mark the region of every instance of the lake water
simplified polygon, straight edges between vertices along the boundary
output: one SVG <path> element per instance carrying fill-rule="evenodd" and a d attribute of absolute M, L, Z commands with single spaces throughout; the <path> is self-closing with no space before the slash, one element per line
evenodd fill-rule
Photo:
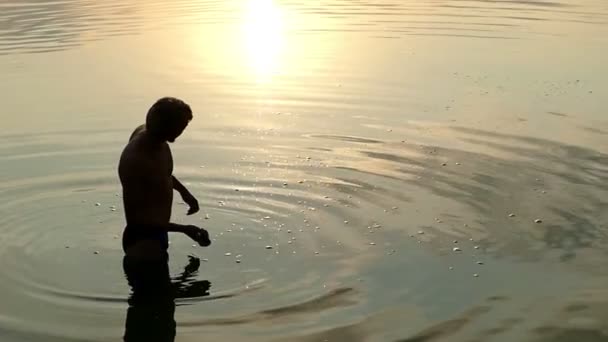
<path fill-rule="evenodd" d="M 175 173 L 201 201 L 201 213 L 186 217 L 187 206 L 175 201 L 174 222 L 200 224 L 211 232 L 214 244 L 208 248 L 195 247 L 184 236 L 171 236 L 170 271 L 182 293 L 153 317 L 131 309 L 129 319 L 154 329 L 177 323 L 176 341 L 608 341 L 608 85 L 608 3 L 604 0 L 273 0 L 105 0 L 0 0 L 0 119 L 0 341 L 118 341 L 124 337 L 131 290 L 123 270 L 120 240 L 124 220 L 116 169 L 118 157 L 133 128 L 143 122 L 146 111 L 159 96 L 179 96 L 193 107 L 195 119 L 173 146 Z M 201 258 L 199 271 L 182 274 L 190 254 Z"/>

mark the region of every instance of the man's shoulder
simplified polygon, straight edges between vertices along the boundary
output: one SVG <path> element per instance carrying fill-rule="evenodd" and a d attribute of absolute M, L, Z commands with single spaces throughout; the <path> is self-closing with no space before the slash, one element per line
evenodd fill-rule
<path fill-rule="evenodd" d="M 146 127 L 145 124 L 142 124 L 135 128 L 130 137 L 129 136 L 129 141 L 133 140 L 134 138 L 138 136 L 143 132 L 144 132 Z"/>

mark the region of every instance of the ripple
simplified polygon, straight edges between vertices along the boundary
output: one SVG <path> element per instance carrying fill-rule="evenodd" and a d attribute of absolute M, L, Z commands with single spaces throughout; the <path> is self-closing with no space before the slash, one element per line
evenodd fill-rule
<path fill-rule="evenodd" d="M 200 200 L 202 212 L 194 217 L 183 217 L 186 210 L 177 197 L 173 215 L 178 222 L 200 224 L 210 229 L 214 243 L 211 249 L 197 249 L 183 236 L 171 236 L 171 270 L 179 270 L 190 254 L 205 260 L 196 273 L 176 273 L 173 278 L 179 293 L 175 300 L 180 324 L 186 334 L 203 333 L 215 327 L 242 326 L 251 329 L 261 323 L 290 321 L 291 331 L 306 336 L 320 336 L 312 330 L 311 316 L 333 317 L 332 327 L 356 324 L 347 312 L 362 309 L 368 300 L 413 304 L 412 312 L 418 312 L 441 295 L 446 272 L 482 282 L 497 278 L 517 288 L 522 282 L 505 278 L 512 272 L 524 272 L 528 280 L 539 270 L 564 281 L 546 292 L 559 293 L 571 280 L 560 271 L 543 265 L 553 259 L 578 272 L 605 275 L 603 268 L 587 261 L 608 252 L 607 235 L 602 223 L 606 209 L 605 195 L 608 176 L 608 156 L 601 152 L 548 140 L 451 126 L 434 127 L 453 140 L 445 145 L 421 144 L 412 136 L 404 141 L 374 136 L 309 133 L 296 136 L 267 135 L 262 143 L 258 131 L 239 130 L 240 146 L 232 146 L 230 130 L 205 133 L 175 145 L 176 173 Z M 61 336 L 93 308 L 104 317 L 125 317 L 130 290 L 119 265 L 122 255 L 118 238 L 124 224 L 114 163 L 122 141 L 116 132 L 89 132 L 96 149 L 83 147 L 68 133 L 6 137 L 1 138 L 16 148 L 10 149 L 12 171 L 35 165 L 29 172 L 8 172 L 13 178 L 0 183 L 3 234 L 0 238 L 0 265 L 4 271 L 0 286 L 12 313 L 0 321 L 2 328 L 14 332 L 24 331 L 24 321 L 41 329 L 49 328 L 54 336 Z M 493 285 L 474 286 L 480 294 L 469 294 L 442 316 L 447 321 L 481 295 L 493 295 Z M 411 328 L 395 329 L 410 337 L 453 333 L 444 324 L 420 333 Z M 116 337 L 118 322 L 104 321 L 83 329 L 83 334 L 96 328 Z M 32 152 L 45 147 L 56 152 L 52 158 L 66 158 L 70 161 L 46 168 L 47 155 Z M 388 282 L 386 276 L 420 268 L 426 269 Z M 453 240 L 459 240 L 460 255 L 452 259 Z M 465 291 L 467 281 L 460 279 L 452 285 Z M 535 263 L 525 267 L 507 260 L 513 259 Z M 483 318 L 473 315 L 465 326 Z M 533 224 L 535 218 L 543 217 L 543 225 Z M 100 162 L 81 167 L 93 159 Z M 272 330 L 279 337 L 288 335 Z"/>
<path fill-rule="evenodd" d="M 553 33 L 550 28 L 538 27 L 530 22 L 564 22 L 588 25 L 606 25 L 608 21 L 608 10 L 603 3 L 586 4 L 585 8 L 570 1 L 471 1 L 466 4 L 458 4 L 442 2 L 390 1 L 382 3 L 365 1 L 352 3 L 348 2 L 330 2 L 320 6 L 298 1 L 286 1 L 280 5 L 291 13 L 303 16 L 312 15 L 327 19 L 333 23 L 319 27 L 311 27 L 306 24 L 293 23 L 293 30 L 300 33 L 345 32 L 360 32 L 370 37 L 389 38 L 398 38 L 410 36 L 427 36 L 479 38 L 486 39 L 515 39 L 528 38 L 532 35 L 549 35 Z M 240 20 L 242 8 L 232 2 L 179 0 L 175 1 L 148 1 L 145 7 L 133 1 L 108 1 L 100 2 L 88 0 L 65 1 L 40 1 L 10 2 L 1 4 L 0 25 L 0 54 L 29 53 L 47 53 L 76 47 L 83 44 L 120 35 L 134 35 L 145 31 L 178 25 L 232 24 Z M 420 17 L 446 18 L 445 20 L 421 21 Z M 428 24 L 428 26 L 412 26 L 416 23 Z"/>

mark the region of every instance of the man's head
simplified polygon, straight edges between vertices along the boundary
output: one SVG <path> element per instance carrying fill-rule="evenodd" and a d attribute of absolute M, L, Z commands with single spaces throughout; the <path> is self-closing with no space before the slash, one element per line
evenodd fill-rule
<path fill-rule="evenodd" d="M 176 138 L 180 136 L 193 117 L 190 106 L 181 100 L 171 97 L 165 97 L 156 101 L 149 110 L 146 117 L 146 131 L 154 137 L 163 141 L 174 142 Z"/>

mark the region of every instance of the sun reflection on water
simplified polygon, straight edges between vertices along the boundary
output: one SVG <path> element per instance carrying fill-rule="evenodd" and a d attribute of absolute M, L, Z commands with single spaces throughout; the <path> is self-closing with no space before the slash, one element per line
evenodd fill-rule
<path fill-rule="evenodd" d="M 281 59 L 284 48 L 285 39 L 283 11 L 271 0 L 249 0 L 245 13 L 243 24 L 243 36 L 248 65 L 258 82 L 265 83 L 271 80 L 272 76 L 280 73 L 281 65 Z"/>

